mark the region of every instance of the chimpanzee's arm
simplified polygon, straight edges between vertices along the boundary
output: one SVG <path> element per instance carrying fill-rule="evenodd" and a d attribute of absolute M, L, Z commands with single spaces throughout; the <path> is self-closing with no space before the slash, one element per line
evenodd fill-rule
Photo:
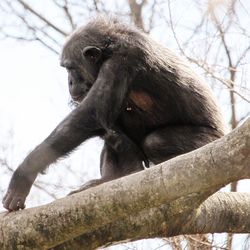
<path fill-rule="evenodd" d="M 94 136 L 101 135 L 108 127 L 112 125 L 119 114 L 125 96 L 132 76 L 121 61 L 117 61 L 112 58 L 103 64 L 101 68 L 97 79 L 87 96 L 78 107 L 67 116 L 46 139 L 29 154 L 13 174 L 6 194 L 3 199 L 3 206 L 10 211 L 24 208 L 25 199 L 29 192 L 31 187 L 39 172 L 41 172 L 49 165 L 54 162 L 59 158 L 67 154 L 87 139 Z"/>
<path fill-rule="evenodd" d="M 95 103 L 97 119 L 101 124 L 102 127 L 106 129 L 110 129 L 121 111 L 122 105 L 127 92 L 128 91 L 129 83 L 131 83 L 135 75 L 132 66 L 126 65 L 126 60 L 122 57 L 117 57 L 108 60 L 102 67 L 100 70 L 98 77 L 89 94 L 88 97 Z"/>

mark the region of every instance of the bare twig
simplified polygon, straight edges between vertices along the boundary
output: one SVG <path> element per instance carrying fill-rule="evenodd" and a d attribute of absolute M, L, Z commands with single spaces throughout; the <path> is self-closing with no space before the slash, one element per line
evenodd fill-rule
<path fill-rule="evenodd" d="M 70 11 L 69 4 L 68 0 L 63 0 L 64 3 L 62 4 L 57 1 L 58 0 L 53 0 L 54 4 L 57 6 L 61 9 L 62 9 L 67 19 L 68 20 L 72 30 L 74 30 L 76 27 L 76 25 L 73 19 L 73 16 Z"/>
<path fill-rule="evenodd" d="M 140 4 L 135 1 L 137 0 L 128 0 L 129 5 L 131 13 L 130 13 L 133 20 L 136 26 L 142 30 L 145 31 L 142 15 L 142 9 L 144 6 L 146 2 L 146 0 L 143 0 Z"/>
<path fill-rule="evenodd" d="M 67 36 L 68 34 L 68 33 L 64 31 L 60 28 L 54 24 L 42 15 L 36 11 L 32 7 L 22 0 L 17 0 L 17 2 L 21 4 L 23 7 L 23 8 L 27 10 L 42 21 L 48 25 L 52 28 L 59 33 L 64 36 Z"/>
<path fill-rule="evenodd" d="M 149 26 L 147 32 L 148 34 L 153 28 L 153 22 L 155 14 L 155 8 L 157 4 L 157 0 L 154 0 L 151 8 L 151 14 L 149 18 Z"/>

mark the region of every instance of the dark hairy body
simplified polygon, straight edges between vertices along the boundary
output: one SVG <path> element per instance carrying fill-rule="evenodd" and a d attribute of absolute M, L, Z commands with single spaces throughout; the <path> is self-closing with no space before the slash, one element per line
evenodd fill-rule
<path fill-rule="evenodd" d="M 68 38 L 63 49 L 61 57 L 61 65 L 67 69 L 68 73 L 69 90 L 76 107 L 55 129 L 47 138 L 28 155 L 13 174 L 8 190 L 3 200 L 4 207 L 10 211 L 24 208 L 25 200 L 36 177 L 48 166 L 59 158 L 66 155 L 86 140 L 95 136 L 101 136 L 104 140 L 104 145 L 101 155 L 101 178 L 90 181 L 72 194 L 110 180 L 142 170 L 151 163 L 156 164 L 200 147 L 224 135 L 224 124 L 217 104 L 209 87 L 191 70 L 189 65 L 170 51 L 152 40 L 145 34 L 116 20 L 103 17 L 98 17 L 85 26 L 78 29 Z"/>

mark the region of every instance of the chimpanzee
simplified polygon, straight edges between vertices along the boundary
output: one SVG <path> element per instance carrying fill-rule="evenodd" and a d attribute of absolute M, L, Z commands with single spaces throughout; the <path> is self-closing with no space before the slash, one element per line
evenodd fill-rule
<path fill-rule="evenodd" d="M 97 135 L 104 139 L 104 145 L 101 155 L 101 179 L 93 180 L 87 183 L 74 193 L 113 179 L 141 170 L 150 163 L 156 164 L 200 147 L 224 135 L 224 124 L 218 107 L 209 87 L 191 70 L 189 65 L 169 50 L 154 41 L 146 34 L 133 27 L 128 26 L 115 18 L 103 17 L 97 17 L 83 27 L 78 28 L 68 39 L 64 45 L 61 57 L 61 66 L 65 67 L 68 72 L 68 78 L 69 90 L 73 101 L 77 104 L 75 109 L 64 119 L 46 139 L 29 154 L 13 174 L 6 194 L 3 199 L 3 206 L 10 211 L 24 208 L 25 200 L 36 177 L 48 166 L 59 158 L 66 155 L 86 140 Z"/>

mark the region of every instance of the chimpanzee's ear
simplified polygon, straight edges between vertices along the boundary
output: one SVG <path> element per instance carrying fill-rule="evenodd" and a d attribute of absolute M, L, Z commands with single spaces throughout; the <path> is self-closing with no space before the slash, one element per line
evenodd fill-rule
<path fill-rule="evenodd" d="M 96 63 L 101 59 L 102 55 L 102 50 L 100 48 L 93 46 L 87 46 L 83 49 L 82 53 L 85 58 L 89 61 L 93 63 Z"/>

